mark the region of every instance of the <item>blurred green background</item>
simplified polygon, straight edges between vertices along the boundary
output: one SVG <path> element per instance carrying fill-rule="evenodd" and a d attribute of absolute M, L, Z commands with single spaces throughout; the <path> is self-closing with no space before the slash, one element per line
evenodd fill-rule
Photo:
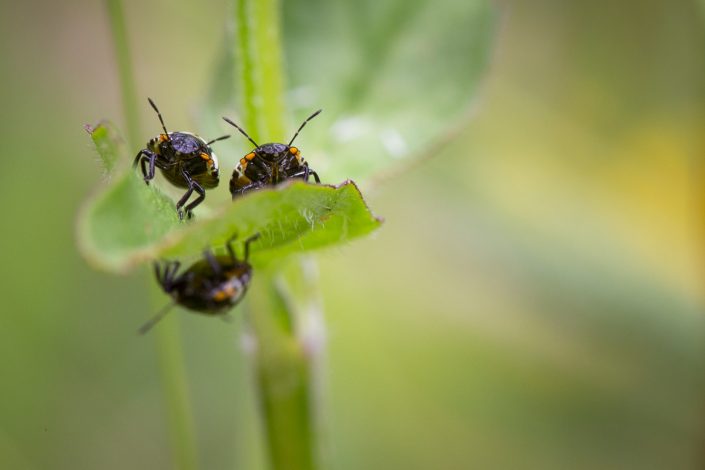
<path fill-rule="evenodd" d="M 705 329 L 703 311 L 703 158 L 705 154 L 705 10 L 701 1 L 497 1 L 501 13 L 492 65 L 470 120 L 455 140 L 407 172 L 378 186 L 368 197 L 373 210 L 387 220 L 377 235 L 319 255 L 328 337 L 324 399 L 327 456 L 335 469 L 701 469 L 705 458 Z M 153 339 L 136 336 L 135 330 L 151 312 L 146 272 L 123 278 L 97 273 L 85 265 L 74 245 L 74 225 L 78 207 L 102 176 L 83 124 L 107 117 L 121 122 L 119 88 L 104 4 L 82 0 L 10 2 L 0 1 L 0 102 L 2 107 L 0 197 L 3 204 L 0 339 L 0 467 L 12 469 L 170 468 L 170 450 Z M 180 322 L 202 469 L 263 468 L 261 430 L 241 342 L 242 320 L 230 324 L 181 313 L 168 320 Z M 211 64 L 222 36 L 226 2 L 126 2 L 139 96 L 157 96 L 172 128 L 190 128 L 190 115 L 210 80 Z M 150 109 L 141 107 L 146 128 L 157 132 Z M 222 166 L 233 167 L 235 155 Z"/>

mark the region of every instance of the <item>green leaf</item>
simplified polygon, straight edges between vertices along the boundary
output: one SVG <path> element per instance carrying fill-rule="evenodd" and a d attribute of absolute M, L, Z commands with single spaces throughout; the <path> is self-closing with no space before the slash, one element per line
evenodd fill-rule
<path fill-rule="evenodd" d="M 471 106 L 490 62 L 497 13 L 490 0 L 449 0 L 439 4 L 430 0 L 396 0 L 381 2 L 374 0 L 292 0 L 283 2 L 283 44 L 285 49 L 288 103 L 292 112 L 287 118 L 287 142 L 302 121 L 316 109 L 323 108 L 324 112 L 307 126 L 296 141 L 306 159 L 326 183 L 352 179 L 364 185 L 419 158 L 433 156 L 437 146 L 450 139 L 470 113 Z M 233 28 L 228 28 L 226 45 L 218 56 L 211 90 L 200 114 L 202 135 L 217 136 L 226 128 L 219 119 L 224 113 L 247 127 L 238 98 L 224 86 L 237 69 L 239 64 L 226 61 L 237 56 L 228 45 L 234 43 Z M 240 157 L 250 150 L 250 144 L 235 131 L 231 140 L 219 144 L 222 160 L 234 165 Z M 260 143 L 277 140 L 277 136 L 263 135 Z M 257 129 L 245 129 L 255 135 Z"/>
<path fill-rule="evenodd" d="M 260 233 L 260 240 L 253 244 L 253 264 L 266 264 L 291 254 L 313 250 L 342 243 L 369 233 L 379 227 L 381 220 L 372 215 L 356 185 L 351 180 L 336 186 L 307 184 L 300 181 L 293 181 L 279 187 L 260 190 L 241 198 L 226 206 L 196 226 L 188 227 L 159 247 L 157 255 L 180 256 L 198 253 L 208 246 L 222 246 L 234 233 L 243 236 Z"/>
<path fill-rule="evenodd" d="M 429 0 L 350 0 L 344 1 L 298 0 L 284 2 L 284 41 L 288 63 L 290 94 L 296 117 L 291 130 L 314 109 L 323 108 L 324 113 L 308 126 L 297 141 L 312 167 L 328 182 L 348 178 L 363 182 L 387 172 L 411 157 L 427 156 L 432 147 L 458 127 L 459 119 L 469 114 L 469 108 L 489 63 L 496 13 L 489 0 L 451 0 L 440 3 Z"/>
<path fill-rule="evenodd" d="M 207 247 L 220 247 L 235 233 L 243 237 L 258 233 L 262 234 L 260 240 L 253 244 L 253 265 L 264 265 L 288 255 L 342 243 L 370 232 L 378 227 L 382 222 L 371 214 L 355 184 L 349 181 L 339 186 L 311 185 L 298 181 L 274 188 L 257 191 L 217 208 L 206 217 L 202 216 L 191 222 L 179 222 L 172 202 L 152 186 L 146 186 L 136 174 L 127 174 L 118 182 L 91 200 L 84 209 L 79 219 L 79 245 L 84 256 L 96 267 L 116 272 L 124 272 L 144 261 L 161 257 L 181 257 L 198 255 Z"/>
<path fill-rule="evenodd" d="M 94 127 L 89 125 L 84 126 L 85 130 L 89 133 L 102 162 L 107 175 L 110 175 L 115 168 L 118 162 L 124 142 L 113 124 L 107 121 L 102 121 Z"/>
<path fill-rule="evenodd" d="M 79 216 L 78 229 L 79 248 L 86 259 L 96 267 L 111 271 L 122 272 L 140 260 L 150 259 L 149 248 L 171 231 L 179 226 L 174 204 L 171 200 L 152 185 L 147 186 L 136 173 L 128 172 L 118 179 L 112 184 L 87 201 Z"/>

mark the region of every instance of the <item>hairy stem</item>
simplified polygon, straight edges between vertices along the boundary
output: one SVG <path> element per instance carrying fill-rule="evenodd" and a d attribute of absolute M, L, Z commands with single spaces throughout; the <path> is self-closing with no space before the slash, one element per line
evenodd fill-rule
<path fill-rule="evenodd" d="M 294 332 L 293 318 L 295 313 L 282 294 L 273 273 L 260 271 L 250 293 L 250 309 L 248 317 L 249 328 L 255 340 L 256 348 L 252 356 L 260 405 L 267 435 L 267 446 L 270 463 L 274 469 L 291 469 L 302 470 L 315 469 L 314 432 L 311 389 L 311 367 L 305 351 Z"/>
<path fill-rule="evenodd" d="M 198 459 L 186 375 L 184 366 L 180 336 L 179 324 L 176 318 L 171 318 L 172 321 L 160 322 L 159 327 L 154 329 L 153 333 L 157 336 L 157 351 L 161 375 L 161 380 L 166 402 L 166 409 L 173 455 L 174 467 L 183 470 L 194 470 L 198 468 Z M 164 304 L 165 298 L 161 293 L 152 297 L 156 299 L 152 304 Z"/>
<path fill-rule="evenodd" d="M 280 284 L 283 276 L 275 269 L 258 271 L 250 291 L 248 324 L 256 346 L 252 356 L 270 463 L 276 470 L 287 469 L 305 470 L 318 468 L 313 387 L 311 358 L 297 333 L 297 313 L 283 293 Z M 278 0 L 235 0 L 236 48 L 239 75 L 236 87 L 240 90 L 243 116 L 247 131 L 258 143 L 282 141 L 285 137 L 283 117 L 285 113 L 281 34 L 280 4 Z"/>
<path fill-rule="evenodd" d="M 113 43 L 115 52 L 120 85 L 123 111 L 128 137 L 128 145 L 132 149 L 139 145 L 139 132 L 140 126 L 137 99 L 137 95 L 129 47 L 126 24 L 121 0 L 105 0 L 110 23 Z"/>
<path fill-rule="evenodd" d="M 248 132 L 259 144 L 261 139 L 271 142 L 282 141 L 285 137 L 283 120 L 284 108 L 284 97 L 281 38 L 280 33 L 280 6 L 278 0 L 235 0 L 236 45 L 235 49 L 239 72 L 238 81 L 235 85 L 240 91 L 244 124 Z"/>

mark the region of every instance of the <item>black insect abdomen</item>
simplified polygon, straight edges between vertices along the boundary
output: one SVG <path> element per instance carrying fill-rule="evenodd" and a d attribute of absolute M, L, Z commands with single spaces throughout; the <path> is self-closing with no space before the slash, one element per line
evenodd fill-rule
<path fill-rule="evenodd" d="M 208 261 L 204 259 L 197 262 L 188 270 L 193 276 L 183 276 L 174 286 L 172 294 L 180 305 L 195 311 L 209 315 L 215 315 L 227 311 L 239 302 L 246 292 L 251 276 L 251 267 L 245 263 L 232 264 L 230 258 L 218 256 L 217 260 L 220 272 L 216 273 Z"/>

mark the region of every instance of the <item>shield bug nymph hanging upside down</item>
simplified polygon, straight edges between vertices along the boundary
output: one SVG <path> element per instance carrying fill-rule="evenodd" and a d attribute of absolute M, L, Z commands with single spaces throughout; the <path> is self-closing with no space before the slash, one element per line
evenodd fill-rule
<path fill-rule="evenodd" d="M 249 263 L 249 248 L 251 243 L 260 237 L 258 233 L 244 240 L 244 257 L 241 261 L 237 256 L 232 244 L 236 236 L 231 237 L 226 243 L 227 255 L 214 255 L 210 248 L 204 251 L 203 258 L 179 274 L 180 263 L 177 261 L 155 262 L 154 267 L 156 277 L 163 290 L 172 297 L 173 302 L 141 327 L 139 333 L 144 334 L 165 315 L 176 304 L 193 311 L 212 316 L 224 315 L 242 300 L 250 283 L 252 269 Z"/>
<path fill-rule="evenodd" d="M 254 145 L 255 149 L 243 157 L 234 171 L 229 186 L 233 199 L 249 191 L 263 187 L 277 184 L 291 178 L 300 178 L 307 182 L 310 176 L 314 177 L 316 183 L 321 183 L 318 174 L 308 166 L 299 149 L 291 145 L 299 133 L 310 120 L 320 114 L 322 110 L 318 110 L 306 119 L 301 125 L 288 144 L 276 143 L 270 143 L 259 145 L 240 127 L 233 121 L 225 117 L 223 119 L 236 128 Z"/>
<path fill-rule="evenodd" d="M 199 136 L 186 132 L 167 132 L 162 116 L 154 102 L 148 97 L 149 103 L 156 112 L 162 126 L 163 133 L 149 141 L 146 148 L 139 151 L 133 162 L 133 168 L 139 163 L 144 180 L 147 184 L 155 177 L 155 167 L 160 169 L 167 180 L 177 187 L 186 188 L 186 192 L 176 205 L 176 209 L 180 220 L 185 216 L 182 209 L 194 191 L 198 193 L 198 197 L 184 208 L 187 218 L 191 218 L 193 209 L 205 200 L 205 189 L 215 188 L 219 182 L 219 171 L 217 158 L 210 148 L 211 143 L 229 138 L 229 134 L 207 142 Z"/>

